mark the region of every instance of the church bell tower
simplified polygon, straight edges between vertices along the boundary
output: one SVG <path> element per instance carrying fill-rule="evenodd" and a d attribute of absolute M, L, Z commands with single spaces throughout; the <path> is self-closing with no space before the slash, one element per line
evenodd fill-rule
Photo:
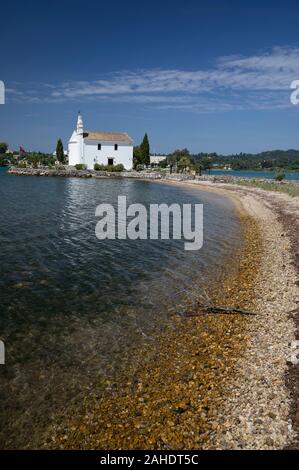
<path fill-rule="evenodd" d="M 77 135 L 83 135 L 83 119 L 81 114 L 79 110 L 77 122 Z"/>

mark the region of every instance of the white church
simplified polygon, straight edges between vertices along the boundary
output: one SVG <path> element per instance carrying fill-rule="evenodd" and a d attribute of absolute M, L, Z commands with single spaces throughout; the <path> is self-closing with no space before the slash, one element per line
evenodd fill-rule
<path fill-rule="evenodd" d="M 126 170 L 132 169 L 133 163 L 133 141 L 127 133 L 101 132 L 93 132 L 85 130 L 84 131 L 82 115 L 79 111 L 77 122 L 77 127 L 74 131 L 69 141 L 68 146 L 69 165 L 73 166 L 77 164 L 84 164 L 89 169 L 94 169 L 94 165 L 97 163 L 107 165 L 123 164 Z"/>

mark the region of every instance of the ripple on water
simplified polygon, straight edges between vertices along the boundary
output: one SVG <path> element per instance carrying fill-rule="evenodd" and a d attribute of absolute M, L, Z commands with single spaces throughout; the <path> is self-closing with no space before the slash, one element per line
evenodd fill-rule
<path fill-rule="evenodd" d="M 48 425 L 53 416 L 70 401 L 79 400 L 94 382 L 110 376 L 130 358 L 129 349 L 144 341 L 151 341 L 176 312 L 195 301 L 216 278 L 224 267 L 226 257 L 232 255 L 241 238 L 239 223 L 230 202 L 222 197 L 196 190 L 136 181 L 60 179 L 56 178 L 14 177 L 1 173 L 1 222 L 0 284 L 2 300 L 0 323 L 0 334 L 6 345 L 7 365 L 0 370 L 2 394 L 0 415 L 2 447 L 23 447 L 37 441 L 40 430 Z M 103 202 L 117 203 L 117 195 L 126 195 L 128 203 L 204 203 L 204 247 L 198 252 L 183 251 L 183 241 L 98 241 L 94 234 L 96 220 L 94 214 L 96 205 Z"/>

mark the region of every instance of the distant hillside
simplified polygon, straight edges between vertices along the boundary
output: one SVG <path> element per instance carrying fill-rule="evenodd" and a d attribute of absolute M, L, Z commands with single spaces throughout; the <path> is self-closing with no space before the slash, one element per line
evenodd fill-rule
<path fill-rule="evenodd" d="M 299 171 L 299 150 L 292 149 L 286 150 L 274 150 L 261 152 L 256 154 L 244 153 L 225 155 L 215 153 L 205 153 L 191 154 L 187 148 L 182 149 L 177 149 L 166 157 L 165 161 L 161 162 L 161 166 L 171 165 L 179 169 L 190 168 L 200 171 L 212 168 L 230 168 L 238 170 L 243 169 L 249 169 L 253 170 L 270 169 L 268 170 L 282 169 L 290 171 Z"/>
<path fill-rule="evenodd" d="M 196 160 L 209 159 L 212 165 L 218 165 L 220 166 L 227 165 L 235 169 L 265 169 L 282 168 L 292 170 L 299 170 L 299 150 L 290 149 L 288 150 L 276 150 L 266 151 L 255 154 L 243 153 L 227 155 L 222 155 L 214 153 L 212 154 L 203 154 L 203 153 L 191 156 Z"/>

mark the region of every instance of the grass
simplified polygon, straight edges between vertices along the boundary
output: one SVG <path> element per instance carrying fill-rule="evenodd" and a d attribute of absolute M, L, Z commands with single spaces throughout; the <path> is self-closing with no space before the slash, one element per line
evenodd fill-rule
<path fill-rule="evenodd" d="M 276 182 L 270 182 L 263 181 L 256 179 L 247 179 L 249 180 L 244 180 L 236 181 L 232 182 L 235 184 L 253 187 L 257 187 L 266 190 L 283 192 L 288 194 L 289 196 L 294 197 L 299 196 L 299 184 L 290 183 L 284 182 L 280 183 Z"/>

